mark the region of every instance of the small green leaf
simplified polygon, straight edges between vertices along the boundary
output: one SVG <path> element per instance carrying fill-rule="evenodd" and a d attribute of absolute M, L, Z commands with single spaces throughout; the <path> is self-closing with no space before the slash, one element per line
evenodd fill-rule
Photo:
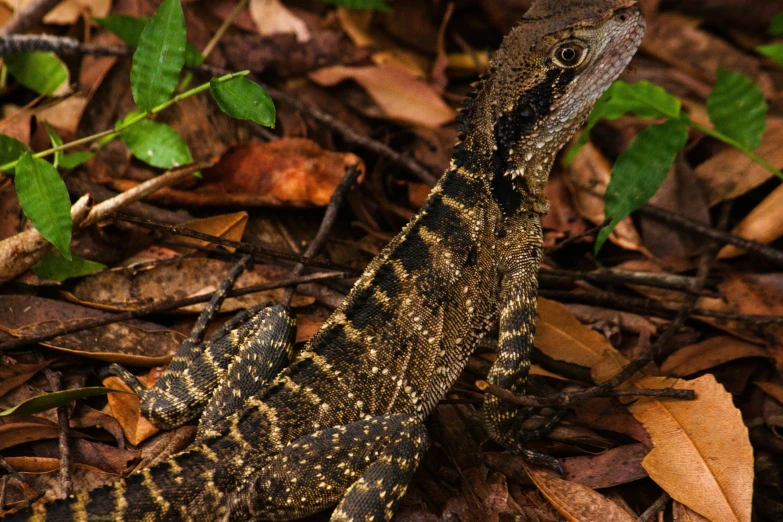
<path fill-rule="evenodd" d="M 601 230 L 596 241 L 596 253 L 598 252 L 615 226 L 623 219 L 646 204 L 655 194 L 665 179 L 677 155 L 685 146 L 688 136 L 688 129 L 681 120 L 670 120 L 662 124 L 651 126 L 637 136 L 626 151 L 618 157 L 613 170 L 610 182 L 605 195 L 605 215 L 612 220 L 611 224 Z"/>
<path fill-rule="evenodd" d="M 95 155 L 92 153 L 84 151 L 80 151 L 63 155 L 60 159 L 60 166 L 65 169 L 73 169 L 91 159 Z"/>
<path fill-rule="evenodd" d="M 26 216 L 41 235 L 55 246 L 66 259 L 71 259 L 70 244 L 72 229 L 70 200 L 66 186 L 56 169 L 49 163 L 43 159 L 35 158 L 28 150 L 17 163 L 14 181 L 20 205 Z"/>
<path fill-rule="evenodd" d="M 140 35 L 138 45 L 133 57 L 131 76 L 131 84 L 134 101 L 143 110 L 149 110 L 169 100 L 178 83 L 181 70 L 185 62 L 186 35 L 184 15 L 179 0 L 163 0 L 160 6 Z"/>
<path fill-rule="evenodd" d="M 349 9 L 360 9 L 375 10 L 388 13 L 393 12 L 383 0 L 324 0 L 324 3 L 330 4 Z"/>
<path fill-rule="evenodd" d="M 134 157 L 154 167 L 167 169 L 192 162 L 192 157 L 187 145 L 177 131 L 167 125 L 149 120 L 143 120 L 125 130 L 120 133 L 120 138 L 126 145 Z"/>
<path fill-rule="evenodd" d="M 768 34 L 773 35 L 779 35 L 783 34 L 783 11 L 774 16 L 768 29 Z"/>
<path fill-rule="evenodd" d="M 198 48 L 191 44 L 187 44 L 185 54 L 185 65 L 189 67 L 194 67 L 202 64 L 206 59 Z"/>
<path fill-rule="evenodd" d="M 31 52 L 29 53 L 16 53 L 5 56 L 4 61 L 9 73 L 22 85 L 42 95 L 51 95 L 62 85 L 68 81 L 68 70 L 64 63 L 53 53 L 39 52 Z"/>
<path fill-rule="evenodd" d="M 44 121 L 44 126 L 48 135 L 49 135 L 52 147 L 57 147 L 63 145 L 63 141 L 54 128 L 50 126 L 48 122 Z M 62 151 L 59 151 L 54 154 L 53 164 L 56 169 L 60 165 L 60 161 L 63 155 Z"/>
<path fill-rule="evenodd" d="M 783 64 L 783 44 L 771 44 L 769 45 L 764 45 L 756 47 L 756 51 L 761 54 L 770 58 L 782 64 Z"/>
<path fill-rule="evenodd" d="M 681 112 L 681 101 L 661 87 L 645 80 L 632 85 L 622 81 L 616 81 L 599 99 L 587 120 L 586 129 L 579 139 L 568 151 L 566 155 L 566 163 L 570 164 L 587 141 L 589 131 L 602 119 L 614 120 L 629 112 L 641 118 L 665 117 L 670 118 L 680 118 Z"/>
<path fill-rule="evenodd" d="M 736 141 L 747 150 L 755 149 L 760 145 L 766 126 L 766 118 L 768 107 L 761 90 L 755 82 L 746 76 L 738 72 L 719 69 L 717 75 L 717 79 L 714 89 L 707 99 L 707 110 L 710 118 L 717 130 Z"/>
<path fill-rule="evenodd" d="M 251 120 L 267 127 L 274 127 L 276 116 L 274 103 L 263 87 L 244 77 L 238 77 L 222 82 L 215 79 L 210 80 L 210 91 L 222 111 L 234 118 Z"/>
<path fill-rule="evenodd" d="M 72 256 L 72 260 L 67 260 L 57 253 L 51 251 L 42 260 L 32 267 L 32 271 L 41 279 L 49 281 L 63 281 L 70 278 L 81 277 L 105 269 L 105 265 L 82 258 L 78 256 Z"/>
<path fill-rule="evenodd" d="M 0 417 L 4 416 L 21 415 L 31 415 L 43 412 L 69 403 L 75 400 L 95 396 L 104 395 L 110 393 L 119 393 L 132 394 L 131 392 L 103 387 L 89 387 L 49 393 L 27 400 L 16 406 L 0 412 Z"/>
<path fill-rule="evenodd" d="M 116 35 L 127 45 L 132 48 L 137 48 L 140 36 L 151 19 L 148 17 L 134 17 L 123 15 L 113 15 L 102 18 L 95 18 L 94 21 Z"/>
<path fill-rule="evenodd" d="M 16 139 L 6 135 L 0 134 L 0 165 L 4 165 L 18 160 L 23 154 L 29 150 L 25 144 Z"/>

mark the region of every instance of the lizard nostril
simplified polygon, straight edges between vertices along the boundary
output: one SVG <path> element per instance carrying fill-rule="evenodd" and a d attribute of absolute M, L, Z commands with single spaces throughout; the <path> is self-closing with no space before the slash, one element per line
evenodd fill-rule
<path fill-rule="evenodd" d="M 619 17 L 620 19 L 620 21 L 625 22 L 627 18 L 624 14 Z"/>

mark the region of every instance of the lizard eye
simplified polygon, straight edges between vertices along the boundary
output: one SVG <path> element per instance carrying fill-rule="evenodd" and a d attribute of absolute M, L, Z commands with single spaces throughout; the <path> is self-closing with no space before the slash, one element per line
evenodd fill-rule
<path fill-rule="evenodd" d="M 586 59 L 588 52 L 588 48 L 581 42 L 573 40 L 558 44 L 553 51 L 552 58 L 558 67 L 570 69 L 580 66 Z"/>

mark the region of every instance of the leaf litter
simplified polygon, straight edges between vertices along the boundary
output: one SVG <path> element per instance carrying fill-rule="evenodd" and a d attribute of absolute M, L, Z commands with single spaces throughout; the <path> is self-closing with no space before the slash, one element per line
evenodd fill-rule
<path fill-rule="evenodd" d="M 218 159 L 216 166 L 150 197 L 152 207 L 199 232 L 301 254 L 314 236 L 330 197 L 349 165 L 361 164 L 363 177 L 340 212 L 325 255 L 352 267 L 363 267 L 423 201 L 429 188 L 381 149 L 384 145 L 420 161 L 436 176 L 448 162 L 455 109 L 485 65 L 487 55 L 530 2 L 484 0 L 455 7 L 440 46 L 437 38 L 447 7 L 439 2 L 394 1 L 392 15 L 308 3 L 258 0 L 239 13 L 208 59 L 211 65 L 253 70 L 261 80 L 330 114 L 348 130 L 277 99 L 274 135 L 229 119 L 214 104 L 196 96 L 155 119 L 175 130 L 196 159 Z M 398 520 L 435 521 L 452 512 L 464 520 L 634 520 L 665 491 L 672 496 L 675 520 L 748 520 L 752 504 L 755 520 L 773 520 L 780 511 L 779 492 L 764 473 L 780 476 L 781 447 L 772 428 L 779 427 L 783 357 L 781 325 L 695 314 L 658 360 L 628 384 L 633 387 L 696 389 L 697 400 L 600 398 L 572 406 L 561 427 L 531 447 L 559 456 L 568 474 L 561 479 L 529 466 L 486 441 L 474 403 L 483 396 L 474 386 L 495 359 L 490 345 L 481 349 L 429 423 L 434 443 L 406 496 Z M 0 343 L 171 298 L 214 291 L 230 266 L 232 249 L 105 219 L 74 232 L 70 245 L 76 255 L 107 264 L 111 269 L 63 282 L 56 288 L 5 283 L 0 301 Z M 693 122 L 711 126 L 710 95 L 722 69 L 742 73 L 757 84 L 770 111 L 757 154 L 780 168 L 779 67 L 752 50 L 761 43 L 775 43 L 764 31 L 775 13 L 774 1 L 757 11 L 748 0 L 642 3 L 651 23 L 628 84 L 644 78 L 678 96 Z M 618 282 L 590 282 L 574 277 L 542 285 L 542 293 L 557 292 L 556 299 L 540 299 L 532 392 L 539 394 L 583 387 L 611 376 L 661 334 L 674 315 L 632 305 L 633 299 L 676 308 L 684 303 L 683 291 Z M 48 367 L 73 378 L 76 388 L 102 385 L 92 372 L 111 362 L 124 363 L 150 386 L 179 344 L 199 307 L 62 336 L 43 342 L 44 361 L 33 360 L 29 348 L 0 353 L 0 406 L 4 409 L 51 392 L 41 372 Z M 783 232 L 778 179 L 742 152 L 692 130 L 686 148 L 666 176 L 656 204 L 703 224 L 714 224 L 721 203 L 732 201 L 728 231 L 779 248 Z M 49 146 L 42 122 L 50 122 L 66 141 L 109 128 L 133 109 L 129 58 L 80 56 L 65 62 L 78 87 L 75 95 L 38 102 L 24 86 L 12 91 L 0 117 L 0 131 L 37 151 Z M 192 426 L 161 433 L 142 417 L 132 394 L 78 400 L 71 415 L 75 489 L 89 488 L 184 447 L 193 438 Z M 604 197 L 616 159 L 651 122 L 630 114 L 613 121 L 599 121 L 571 165 L 558 163 L 548 191 L 553 208 L 544 225 L 548 249 L 605 221 Z M 548 256 L 547 266 L 575 271 L 609 267 L 608 272 L 633 271 L 664 279 L 671 275 L 692 281 L 707 239 L 687 228 L 672 227 L 633 213 L 615 228 L 597 258 L 592 254 L 593 236 L 580 237 Z M 779 315 L 783 284 L 778 267 L 743 249 L 725 246 L 696 308 L 724 314 Z M 56 415 L 51 410 L 30 417 L 0 419 L 1 456 L 21 472 L 27 483 L 7 485 L 6 510 L 41 491 L 50 499 L 60 494 Z M 125 191 L 160 174 L 115 141 L 102 147 L 74 174 L 115 191 Z M 70 0 L 48 15 L 34 33 L 109 15 L 151 16 L 159 3 L 146 0 Z M 188 42 L 202 49 L 235 6 L 235 2 L 183 3 Z M 331 312 L 323 285 L 297 292 L 298 342 L 305 341 Z M 238 286 L 284 280 L 292 265 L 265 259 L 241 278 Z M 3 238 L 22 232 L 27 220 L 5 191 L 0 206 Z M 237 310 L 282 297 L 282 290 L 226 301 L 218 323 Z M 98 26 L 86 26 L 92 43 L 116 45 L 118 40 Z M 350 285 L 340 281 L 325 288 L 336 297 L 346 292 Z M 100 260 L 79 250 L 100 240 Z"/>

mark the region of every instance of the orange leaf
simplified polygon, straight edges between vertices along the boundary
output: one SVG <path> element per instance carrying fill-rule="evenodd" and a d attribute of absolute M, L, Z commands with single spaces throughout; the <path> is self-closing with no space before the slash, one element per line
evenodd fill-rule
<path fill-rule="evenodd" d="M 761 357 L 768 358 L 769 354 L 760 346 L 730 336 L 718 336 L 696 344 L 682 348 L 667 358 L 661 366 L 661 371 L 665 374 L 675 375 L 679 377 L 693 374 L 733 360 L 749 357 Z"/>
<path fill-rule="evenodd" d="M 453 120 L 456 114 L 428 84 L 418 79 L 407 70 L 391 63 L 387 63 L 376 66 L 352 67 L 339 65 L 323 68 L 310 74 L 309 78 L 321 85 L 332 86 L 351 78 L 362 86 L 390 119 L 428 127 L 438 127 Z"/>
<path fill-rule="evenodd" d="M 140 414 L 140 400 L 138 396 L 134 394 L 125 394 L 109 393 L 107 396 L 112 415 L 120 424 L 127 440 L 133 445 L 137 445 L 144 440 L 158 432 L 160 430 Z M 129 387 L 120 379 L 116 377 L 109 377 L 103 380 L 104 386 L 115 389 L 127 391 L 131 391 Z"/>
<path fill-rule="evenodd" d="M 627 362 L 616 351 L 605 337 L 580 323 L 562 304 L 539 297 L 538 311 L 539 317 L 536 327 L 535 346 L 549 357 L 585 367 L 592 367 L 600 361 L 606 353 L 612 353 L 621 358 L 624 366 Z"/>
<path fill-rule="evenodd" d="M 651 435 L 655 446 L 641 463 L 652 479 L 674 498 L 710 520 L 730 522 L 750 522 L 754 471 L 753 451 L 740 412 L 733 404 L 731 395 L 710 374 L 691 381 L 686 381 L 653 377 L 642 378 L 635 383 L 637 387 L 692 389 L 697 393 L 697 401 L 641 399 L 629 405 L 629 409 Z"/>

